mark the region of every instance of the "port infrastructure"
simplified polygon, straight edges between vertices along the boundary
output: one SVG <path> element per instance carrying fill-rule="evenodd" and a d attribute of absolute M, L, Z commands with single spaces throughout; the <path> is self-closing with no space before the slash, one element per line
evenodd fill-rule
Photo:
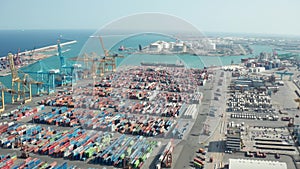
<path fill-rule="evenodd" d="M 292 76 L 295 74 L 291 72 L 283 71 L 285 72 L 276 72 L 276 74 L 280 75 L 281 80 L 283 80 L 283 76 L 288 75 L 289 77 L 290 82 L 292 78 Z"/>
<path fill-rule="evenodd" d="M 11 79 L 11 88 L 17 92 L 11 92 L 12 99 L 12 103 L 16 102 L 17 101 L 21 101 L 21 97 L 22 98 L 24 103 L 30 102 L 32 99 L 32 92 L 31 85 L 34 84 L 38 86 L 40 86 L 44 83 L 36 81 L 33 79 L 27 74 L 26 74 L 20 70 L 19 70 L 15 67 L 13 55 L 14 54 L 10 53 L 9 52 L 8 57 L 10 65 L 12 81 Z M 17 98 L 15 98 L 15 94 L 17 94 Z M 19 76 L 19 74 L 21 75 L 23 76 Z"/>
<path fill-rule="evenodd" d="M 12 90 L 7 88 L 5 85 L 0 82 L 0 90 L 1 94 L 0 99 L 0 113 L 2 113 L 5 109 L 5 97 L 4 93 L 7 92 L 9 93 L 16 92 Z"/>
<path fill-rule="evenodd" d="M 124 56 L 122 55 L 117 54 L 113 54 L 108 50 L 105 47 L 103 40 L 101 36 L 90 36 L 92 37 L 99 38 L 102 50 L 104 51 L 104 56 L 99 57 L 96 52 L 91 52 L 90 56 L 86 53 L 84 53 L 82 58 L 78 57 L 79 56 L 68 59 L 71 60 L 80 62 L 84 62 L 84 65 L 86 69 L 90 68 L 89 67 L 89 62 L 92 63 L 92 64 L 89 71 L 88 69 L 84 74 L 84 77 L 87 78 L 87 75 L 91 75 L 94 78 L 98 76 L 102 77 L 107 73 L 112 72 L 116 72 L 116 66 L 117 68 L 116 62 L 116 58 L 124 58 Z M 98 67 L 97 65 L 98 62 Z"/>
<path fill-rule="evenodd" d="M 97 58 L 97 54 L 95 52 L 91 52 L 91 54 L 89 55 L 86 53 L 83 54 L 83 57 L 75 57 L 68 59 L 74 61 L 83 62 L 83 63 L 85 67 L 83 78 L 87 78 L 90 74 L 92 76 L 90 77 L 95 77 L 97 74 L 97 69 L 99 69 L 99 74 L 104 75 L 104 68 L 103 66 L 106 61 L 107 60 Z M 97 62 L 99 62 L 99 66 L 97 68 Z M 91 63 L 91 67 L 90 65 L 89 63 Z M 90 70 L 89 71 L 89 66 L 90 68 Z"/>
<path fill-rule="evenodd" d="M 62 77 L 61 84 L 63 86 L 68 84 L 72 84 L 72 83 L 77 81 L 78 79 L 78 72 L 81 68 L 81 65 L 77 64 L 74 64 L 70 66 L 67 65 L 65 61 L 65 57 L 62 53 L 62 49 L 60 43 L 60 39 L 58 39 L 57 44 L 58 56 L 60 60 L 60 76 Z M 68 70 L 70 71 L 67 71 Z"/>
<path fill-rule="evenodd" d="M 47 69 L 45 63 L 44 65 L 43 61 L 39 60 L 38 62 L 39 68 L 39 70 L 28 70 L 23 72 L 34 75 L 36 75 L 37 82 L 38 81 L 43 82 L 43 84 L 42 86 L 37 88 L 37 95 L 44 94 L 50 94 L 54 92 L 55 92 L 55 76 L 59 74 L 60 73 L 59 69 Z"/>
<path fill-rule="evenodd" d="M 106 66 L 111 66 L 111 68 L 112 72 L 116 72 L 116 58 L 124 58 L 124 56 L 123 55 L 115 54 L 111 54 L 110 51 L 105 48 L 102 37 L 100 35 L 99 37 L 99 41 L 100 39 L 101 46 L 103 50 L 105 55 L 105 59 L 108 59 L 109 62 L 106 63 Z"/>

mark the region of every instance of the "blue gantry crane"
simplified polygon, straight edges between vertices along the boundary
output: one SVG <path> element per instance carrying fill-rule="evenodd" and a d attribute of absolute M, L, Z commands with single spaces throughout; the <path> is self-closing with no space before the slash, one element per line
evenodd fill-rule
<path fill-rule="evenodd" d="M 38 61 L 38 63 L 30 67 L 28 67 L 26 71 L 23 72 L 28 73 L 36 76 L 37 81 L 39 81 L 43 82 L 43 86 L 39 88 L 37 88 L 37 95 L 46 93 L 49 94 L 55 92 L 56 85 L 57 86 L 62 86 L 66 85 L 71 84 L 77 80 L 78 78 L 78 71 L 80 70 L 81 66 L 77 64 L 75 64 L 71 66 L 67 66 L 66 62 L 65 61 L 65 56 L 63 56 L 62 48 L 60 42 L 58 39 L 57 44 L 57 56 L 59 57 L 60 63 L 59 67 L 56 69 L 48 67 L 42 60 Z"/>
<path fill-rule="evenodd" d="M 57 42 L 58 58 L 59 56 L 60 62 L 60 69 L 59 67 L 61 78 L 61 83 L 58 85 L 64 85 L 71 84 L 77 81 L 78 79 L 78 73 L 81 69 L 81 65 L 79 64 L 73 64 L 72 66 L 68 66 L 65 61 L 65 57 L 62 53 L 62 48 L 60 42 L 60 38 Z"/>
<path fill-rule="evenodd" d="M 39 67 L 37 71 L 36 67 L 31 67 L 31 70 L 27 70 L 23 72 L 28 73 L 36 76 L 37 81 L 43 82 L 43 85 L 39 87 L 37 87 L 37 93 L 38 95 L 43 94 L 50 94 L 54 92 L 55 90 L 55 76 L 59 74 L 60 73 L 59 69 L 53 69 L 47 68 L 47 66 L 41 60 L 35 65 L 38 67 Z"/>
<path fill-rule="evenodd" d="M 276 74 L 280 75 L 281 81 L 283 78 L 283 76 L 288 75 L 289 77 L 290 82 L 292 79 L 292 75 L 293 77 L 294 73 L 285 71 L 283 72 L 276 72 Z"/>

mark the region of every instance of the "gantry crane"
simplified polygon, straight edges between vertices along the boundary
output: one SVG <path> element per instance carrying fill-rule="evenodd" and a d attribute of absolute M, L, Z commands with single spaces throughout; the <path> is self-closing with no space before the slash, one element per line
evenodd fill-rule
<path fill-rule="evenodd" d="M 37 81 L 43 82 L 43 86 L 37 85 L 37 95 L 44 94 L 50 94 L 54 92 L 55 90 L 55 76 L 59 74 L 60 73 L 59 69 L 45 69 L 45 64 L 41 62 L 43 61 L 38 61 L 39 69 L 39 70 L 28 71 L 28 70 L 23 73 L 35 74 L 36 76 Z M 44 86 L 47 89 L 45 90 L 44 91 Z"/>
<path fill-rule="evenodd" d="M 90 57 L 89 55 L 85 53 L 83 54 L 83 58 L 77 57 L 70 58 L 69 60 L 77 61 L 82 62 L 84 62 L 84 65 L 86 70 L 84 70 L 85 74 L 84 72 L 84 78 L 86 78 L 89 76 L 87 75 L 96 76 L 97 66 L 98 59 L 96 58 L 96 54 L 93 52 L 92 52 Z M 90 62 L 91 64 L 91 65 L 89 64 Z"/>
<path fill-rule="evenodd" d="M 1 107 L 0 105 L 0 113 L 2 113 L 5 109 L 5 97 L 4 99 L 5 95 L 4 97 L 4 92 L 8 92 L 9 93 L 16 92 L 10 89 L 6 88 L 6 86 L 4 86 L 0 81 L 0 90 L 1 94 L 0 103 Z"/>
<path fill-rule="evenodd" d="M 104 71 L 108 71 L 109 66 L 111 66 L 111 70 L 112 72 L 116 72 L 116 58 L 124 58 L 124 56 L 123 55 L 115 54 L 110 54 L 109 50 L 106 49 L 104 45 L 103 40 L 101 36 L 99 36 L 100 43 L 102 48 L 104 52 L 105 58 L 107 60 L 105 66 L 106 64 L 106 69 L 108 69 Z"/>
<path fill-rule="evenodd" d="M 292 75 L 293 77 L 294 73 L 285 71 L 283 72 L 274 72 L 279 75 L 280 75 L 281 80 L 283 80 L 283 76 L 288 75 L 289 77 L 290 82 L 292 79 Z"/>
<path fill-rule="evenodd" d="M 87 73 L 85 73 L 85 78 L 87 78 L 87 74 L 91 75 L 91 77 L 95 78 L 98 74 L 99 72 L 100 77 L 104 76 L 104 74 L 111 71 L 114 72 L 116 71 L 116 58 L 121 58 L 125 57 L 117 54 L 110 54 L 108 50 L 105 47 L 101 36 L 92 36 L 94 37 L 98 37 L 100 41 L 101 46 L 104 52 L 104 57 L 100 57 L 100 59 L 95 52 L 92 52 L 90 56 L 85 53 L 84 55 L 83 53 L 83 58 L 76 57 L 72 58 L 70 58 L 70 60 L 84 62 L 85 68 L 89 68 L 90 66 L 90 71 L 87 71 Z M 93 63 L 91 64 L 93 65 L 89 66 L 89 62 Z M 98 62 L 98 65 L 95 64 Z"/>
<path fill-rule="evenodd" d="M 97 53 L 93 52 L 91 52 L 90 57 L 88 54 L 84 53 L 82 58 L 77 57 L 71 58 L 69 59 L 72 60 L 77 61 L 84 62 L 85 68 L 87 69 L 86 73 L 84 73 L 85 78 L 87 78 L 87 75 L 89 75 L 94 78 L 98 75 L 98 71 L 100 76 L 100 77 L 104 76 L 105 72 L 107 72 L 108 66 L 112 64 L 109 63 L 113 60 L 110 58 L 103 57 L 100 59 L 98 59 Z M 89 64 L 90 62 L 91 64 L 91 65 Z M 96 64 L 99 63 L 98 65 Z M 89 68 L 91 69 L 88 69 Z"/>
<path fill-rule="evenodd" d="M 98 67 L 93 67 L 94 69 L 98 69 L 99 75 L 101 77 L 103 77 L 105 73 L 109 72 L 109 66 L 111 66 L 113 61 L 112 62 L 112 58 L 110 58 L 103 56 L 105 57 L 102 57 L 99 61 Z M 93 58 L 97 58 L 97 54 L 94 52 L 92 52 L 92 54 Z M 96 72 L 95 75 L 97 75 L 97 70 L 94 71 Z"/>
<path fill-rule="evenodd" d="M 58 54 L 60 61 L 60 74 L 62 77 L 62 85 L 71 84 L 69 83 L 76 82 L 77 80 L 78 74 L 78 70 L 80 70 L 81 66 L 82 65 L 76 64 L 69 66 L 65 63 L 65 56 L 63 56 L 62 51 L 61 45 L 60 44 L 60 40 L 57 41 L 57 46 Z M 69 76 L 67 71 L 64 71 L 64 70 L 68 69 L 70 70 L 69 74 Z M 63 78 L 68 78 L 67 80 Z M 72 79 L 70 80 L 68 82 L 68 80 L 69 79 Z M 65 72 L 65 74 L 63 73 Z"/>
<path fill-rule="evenodd" d="M 20 101 L 22 97 L 24 103 L 30 102 L 32 99 L 32 94 L 31 85 L 34 84 L 38 85 L 42 85 L 42 82 L 38 82 L 34 80 L 27 74 L 20 72 L 23 76 L 22 78 L 19 76 L 17 68 L 15 66 L 13 57 L 12 53 L 9 53 L 8 56 L 11 72 L 12 79 L 11 82 L 11 89 L 17 92 L 11 92 L 12 99 L 12 103 L 14 103 L 16 101 Z M 15 94 L 17 94 L 17 98 L 15 98 Z M 28 97 L 26 96 L 28 93 Z"/>

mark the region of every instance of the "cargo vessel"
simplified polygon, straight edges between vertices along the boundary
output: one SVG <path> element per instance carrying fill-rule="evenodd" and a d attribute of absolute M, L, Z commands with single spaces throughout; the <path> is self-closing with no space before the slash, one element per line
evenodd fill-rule
<path fill-rule="evenodd" d="M 174 63 L 176 64 L 168 63 L 157 63 L 145 62 L 141 62 L 141 66 L 155 66 L 170 67 L 181 67 L 181 68 L 186 66 L 182 63 Z"/>

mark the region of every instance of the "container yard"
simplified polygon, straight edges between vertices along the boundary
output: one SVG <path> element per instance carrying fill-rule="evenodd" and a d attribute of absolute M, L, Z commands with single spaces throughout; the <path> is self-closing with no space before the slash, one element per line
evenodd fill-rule
<path fill-rule="evenodd" d="M 181 117 L 193 119 L 197 116 L 197 108 L 203 96 L 199 92 L 194 95 L 197 85 L 192 85 L 196 79 L 207 79 L 207 74 L 205 71 L 201 72 L 194 70 L 188 70 L 180 68 L 160 68 L 156 70 L 154 67 L 138 67 L 134 68 L 127 68 L 116 73 L 108 76 L 99 81 L 93 82 L 86 81 L 82 84 L 77 84 L 72 93 L 65 93 L 58 95 L 53 98 L 46 98 L 39 103 L 48 106 L 65 106 L 58 109 L 54 109 L 50 112 L 45 112 L 39 115 L 33 116 L 33 122 L 45 124 L 65 126 L 73 126 L 80 125 L 84 128 L 105 131 L 115 131 L 127 134 L 149 136 L 160 136 L 165 137 L 168 133 L 177 123 L 177 119 Z M 184 83 L 181 79 L 186 76 L 190 77 L 190 83 Z M 178 72 L 171 76 L 169 71 Z"/>
<path fill-rule="evenodd" d="M 38 158 L 30 158 L 32 157 L 24 158 L 18 158 L 16 154 L 7 154 L 3 155 L 0 155 L 0 165 L 1 169 L 28 169 L 26 168 L 35 169 L 43 168 L 48 169 L 78 169 L 78 167 L 77 166 L 69 165 L 65 162 L 61 164 L 58 164 L 56 161 L 52 162 L 47 162 L 42 160 Z M 90 169 L 94 169 L 92 168 L 87 168 Z"/>
<path fill-rule="evenodd" d="M 0 138 L 0 147 L 8 149 L 13 149 L 20 148 L 21 152 L 31 153 L 43 155 L 47 155 L 51 157 L 82 161 L 89 161 L 94 164 L 99 164 L 112 165 L 116 167 L 122 167 L 126 156 L 130 162 L 130 165 L 136 168 L 141 168 L 144 162 L 152 153 L 153 149 L 157 148 L 158 142 L 156 141 L 147 141 L 143 136 L 128 137 L 124 135 L 116 135 L 106 132 L 99 132 L 91 130 L 83 130 L 79 128 L 74 128 L 70 130 L 57 131 L 49 127 L 45 128 L 38 125 L 28 125 L 11 122 L 2 124 L 1 123 L 0 130 L 1 133 Z"/>
<path fill-rule="evenodd" d="M 198 115 L 198 111 L 204 95 L 198 90 L 209 77 L 207 70 L 185 69 L 181 67 L 163 67 L 138 66 L 134 67 L 127 67 L 97 80 L 91 79 L 80 81 L 74 85 L 72 90 L 62 90 L 52 95 L 45 96 L 37 101 L 38 105 L 30 106 L 24 105 L 5 113 L 1 116 L 3 120 L 0 127 L 0 145 L 2 149 L 15 151 L 25 157 L 40 156 L 57 159 L 63 164 L 44 162 L 35 159 L 31 162 L 21 163 L 27 166 L 42 166 L 46 168 L 54 168 L 54 164 L 58 168 L 73 168 L 69 164 L 78 161 L 80 167 L 84 164 L 91 164 L 94 168 L 111 167 L 124 168 L 128 167 L 135 168 L 146 168 L 153 163 L 159 168 L 170 168 L 174 167 L 172 155 L 176 144 L 186 138 Z M 147 161 L 149 158 L 154 161 Z M 155 159 L 156 155 L 160 158 Z"/>

